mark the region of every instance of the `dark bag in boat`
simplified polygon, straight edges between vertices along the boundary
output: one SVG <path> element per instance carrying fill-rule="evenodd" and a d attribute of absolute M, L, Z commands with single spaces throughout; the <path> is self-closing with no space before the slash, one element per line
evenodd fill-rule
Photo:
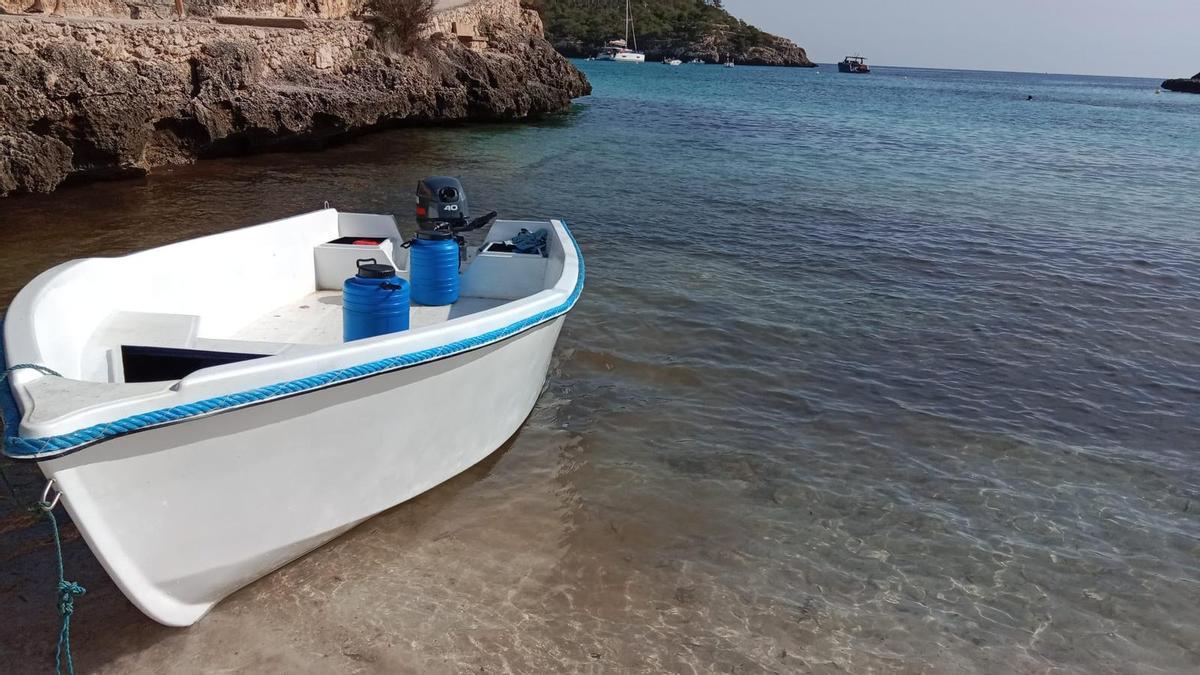
<path fill-rule="evenodd" d="M 514 248 L 514 252 L 524 254 L 539 254 L 546 258 L 548 254 L 547 249 L 548 232 L 545 228 L 532 233 L 525 229 L 521 229 L 519 233 L 512 238 L 512 244 Z"/>

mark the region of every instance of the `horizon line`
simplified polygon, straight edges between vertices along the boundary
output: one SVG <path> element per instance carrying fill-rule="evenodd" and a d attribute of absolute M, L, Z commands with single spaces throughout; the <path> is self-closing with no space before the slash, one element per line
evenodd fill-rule
<path fill-rule="evenodd" d="M 920 70 L 941 70 L 957 72 L 981 72 L 1028 75 L 1047 75 L 1081 77 L 1113 78 L 1130 79 L 1142 79 L 1163 81 L 1171 79 L 1189 79 L 1186 75 L 1181 78 L 1176 78 L 1145 75 L 1126 75 L 1083 73 L 1036 71 L 1011 70 L 999 68 L 954 68 L 934 66 L 914 66 L 890 64 L 871 64 L 871 67 L 915 69 Z M 819 65 L 829 65 L 836 66 L 839 61 L 833 61 L 828 63 L 813 61 Z"/>
<path fill-rule="evenodd" d="M 954 68 L 934 66 L 914 66 L 890 64 L 871 64 L 871 68 L 889 68 L 919 70 L 938 70 L 952 72 L 974 72 L 1025 75 L 1082 77 L 1120 79 L 1137 79 L 1161 82 L 1172 79 L 1189 79 L 1187 75 L 1178 78 L 1144 75 L 1128 75 L 1058 72 L 1011 70 L 996 68 Z M 839 61 L 812 61 L 817 67 L 824 66 L 836 66 Z M 797 66 L 763 66 L 748 64 L 742 67 L 785 68 L 789 68 Z M 586 61 L 584 57 L 567 57 L 572 60 Z"/>

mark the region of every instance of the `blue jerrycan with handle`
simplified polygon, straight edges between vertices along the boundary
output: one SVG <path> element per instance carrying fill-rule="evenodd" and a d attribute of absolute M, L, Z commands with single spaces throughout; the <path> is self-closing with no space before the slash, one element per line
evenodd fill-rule
<path fill-rule="evenodd" d="M 346 342 L 407 330 L 409 326 L 410 300 L 410 283 L 397 276 L 394 266 L 379 263 L 374 259 L 359 259 L 357 263 L 357 274 L 343 282 L 343 337 Z"/>

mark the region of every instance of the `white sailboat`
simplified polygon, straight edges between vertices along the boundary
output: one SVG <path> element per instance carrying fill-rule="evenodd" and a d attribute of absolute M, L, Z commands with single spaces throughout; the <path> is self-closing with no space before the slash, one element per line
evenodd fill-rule
<path fill-rule="evenodd" d="M 636 37 L 636 32 L 630 6 L 629 0 L 627 0 L 625 21 L 626 29 L 626 39 L 609 41 L 594 59 L 598 61 L 608 61 L 634 63 L 644 63 L 646 59 L 645 54 L 637 50 Z M 632 36 L 633 49 L 629 48 L 629 41 Z"/>
<path fill-rule="evenodd" d="M 344 342 L 342 280 L 367 258 L 394 272 L 397 289 L 411 273 L 410 254 L 392 216 L 344 213 L 328 209 L 114 258 L 95 258 L 64 263 L 38 276 L 13 300 L 3 326 L 4 367 L 20 364 L 0 386 L 7 457 L 37 463 L 96 557 L 126 596 L 149 617 L 168 626 L 190 626 L 227 595 L 375 515 L 434 487 L 483 459 L 516 433 L 538 399 L 563 320 L 582 290 L 584 261 L 563 222 L 497 221 L 461 273 L 461 296 L 449 306 L 412 306 L 410 329 Z M 516 241 L 532 232 L 544 237 L 541 252 L 526 253 Z"/>

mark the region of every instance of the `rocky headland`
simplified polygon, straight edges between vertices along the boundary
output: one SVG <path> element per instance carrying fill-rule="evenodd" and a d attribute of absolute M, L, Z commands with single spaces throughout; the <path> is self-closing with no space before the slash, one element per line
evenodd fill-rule
<path fill-rule="evenodd" d="M 639 46 L 650 61 L 659 61 L 677 58 L 686 61 L 697 59 L 713 64 L 731 60 L 742 65 L 753 65 L 795 67 L 817 67 L 816 63 L 809 60 L 806 51 L 790 40 L 772 35 L 766 44 L 739 48 L 735 46 L 722 34 L 711 34 L 694 39 L 670 38 L 657 38 L 640 41 Z M 555 38 L 553 42 L 555 48 L 563 55 L 574 58 L 586 58 L 595 55 L 604 44 L 591 43 L 567 36 Z"/>
<path fill-rule="evenodd" d="M 716 0 L 659 0 L 653 3 L 636 3 L 633 10 L 638 46 L 650 60 L 680 59 L 687 61 L 699 59 L 713 64 L 731 60 L 744 65 L 815 67 L 805 50 L 792 41 L 763 31 L 731 15 Z M 570 57 L 583 58 L 593 56 L 611 39 L 624 37 L 624 3 L 619 0 L 526 0 L 526 4 L 538 10 L 545 21 L 546 35 L 560 53 Z"/>
<path fill-rule="evenodd" d="M 563 111 L 573 98 L 591 93 L 589 82 L 544 39 L 540 19 L 514 0 L 477 0 L 437 13 L 410 54 L 377 49 L 370 25 L 345 17 L 356 9 L 344 0 L 323 0 L 316 4 L 260 4 L 254 17 L 227 16 L 229 8 L 189 3 L 189 11 L 209 13 L 182 21 L 166 21 L 169 5 L 140 13 L 144 18 L 112 16 L 116 12 L 138 13 L 134 4 L 106 5 L 107 0 L 85 0 L 69 7 L 92 17 L 55 18 L 0 15 L 0 195 L 50 191 L 66 181 L 143 175 L 155 167 L 188 163 L 200 158 L 266 149 L 309 148 L 379 128 L 432 122 L 520 120 Z"/>
<path fill-rule="evenodd" d="M 1200 94 L 1200 73 L 1198 73 L 1190 79 L 1170 79 L 1163 82 L 1161 87 L 1171 91 Z"/>

